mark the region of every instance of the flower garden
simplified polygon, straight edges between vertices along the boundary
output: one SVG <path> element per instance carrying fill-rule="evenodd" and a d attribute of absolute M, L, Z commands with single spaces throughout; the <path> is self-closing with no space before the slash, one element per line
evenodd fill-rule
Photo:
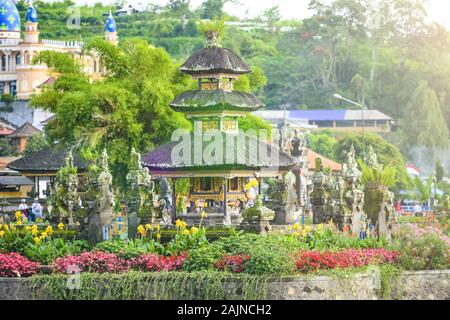
<path fill-rule="evenodd" d="M 195 286 L 186 285 L 188 279 L 199 281 L 197 285 L 211 287 L 203 293 L 205 299 L 216 298 L 218 288 L 222 290 L 226 279 L 237 279 L 246 286 L 246 298 L 264 298 L 262 287 L 266 279 L 275 278 L 325 275 L 342 277 L 365 272 L 369 267 L 378 266 L 385 284 L 404 270 L 442 270 L 450 268 L 450 239 L 447 224 L 399 224 L 394 227 L 392 240 L 388 241 L 370 236 L 364 239 L 354 238 L 347 228 L 340 230 L 331 222 L 325 225 L 292 225 L 287 232 L 274 232 L 268 235 L 245 233 L 232 228 L 226 230 L 227 235 L 214 240 L 207 239 L 207 229 L 201 225 L 189 228 L 185 222 L 178 220 L 170 237 L 161 236 L 166 232 L 158 225 L 139 225 L 137 238 L 133 240 L 112 239 L 92 246 L 86 241 L 77 239 L 77 235 L 61 223 L 57 226 L 31 224 L 20 220 L 0 226 L 0 277 L 15 277 L 28 278 L 35 289 L 44 288 L 57 298 L 66 299 L 98 298 L 107 280 L 115 298 L 138 298 L 141 294 L 135 281 L 146 281 L 150 278 L 158 284 L 187 286 L 181 291 L 195 291 Z M 79 274 L 84 284 L 79 290 L 70 290 L 66 287 L 68 277 Z M 386 284 L 384 290 L 390 290 Z M 165 298 L 174 298 L 170 294 Z"/>

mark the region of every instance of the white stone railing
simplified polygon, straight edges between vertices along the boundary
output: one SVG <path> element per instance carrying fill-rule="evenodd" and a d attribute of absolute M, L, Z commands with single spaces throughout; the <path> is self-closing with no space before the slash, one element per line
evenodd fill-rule
<path fill-rule="evenodd" d="M 82 41 L 67 41 L 55 40 L 43 39 L 42 42 L 44 45 L 61 48 L 68 48 L 79 49 L 83 48 L 84 44 L 84 42 Z"/>

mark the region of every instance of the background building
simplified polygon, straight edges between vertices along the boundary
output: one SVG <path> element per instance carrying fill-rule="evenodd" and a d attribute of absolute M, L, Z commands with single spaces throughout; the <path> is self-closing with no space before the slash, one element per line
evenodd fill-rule
<path fill-rule="evenodd" d="M 39 37 L 39 25 L 38 12 L 31 1 L 25 17 L 25 32 L 21 32 L 22 27 L 21 18 L 13 0 L 0 0 L 0 92 L 1 100 L 8 103 L 1 103 L 0 107 L 7 105 L 11 107 L 10 111 L 0 111 L 0 116 L 19 128 L 27 121 L 39 129 L 40 123 L 52 115 L 42 111 L 28 109 L 28 103 L 19 103 L 23 101 L 28 101 L 34 93 L 56 78 L 45 64 L 33 64 L 33 58 L 43 51 L 53 51 L 71 54 L 83 67 L 84 72 L 94 79 L 101 78 L 104 72 L 103 64 L 97 54 L 84 54 L 83 49 L 84 43 L 80 41 L 66 41 L 43 39 Z M 118 43 L 117 29 L 113 16 L 110 14 L 105 25 L 105 39 L 114 44 Z"/>
<path fill-rule="evenodd" d="M 291 110 L 281 111 L 258 111 L 253 113 L 275 124 L 285 121 L 289 126 L 307 129 L 316 130 L 329 129 L 341 131 L 362 131 L 363 123 L 366 130 L 372 132 L 388 132 L 396 130 L 396 124 L 395 120 L 383 113 L 377 110 L 365 110 L 364 113 L 360 110 Z"/>

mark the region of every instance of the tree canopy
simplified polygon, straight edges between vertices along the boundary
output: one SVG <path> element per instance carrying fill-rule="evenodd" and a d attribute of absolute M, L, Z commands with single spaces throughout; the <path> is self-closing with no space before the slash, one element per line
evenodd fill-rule
<path fill-rule="evenodd" d="M 309 0 L 310 16 L 302 20 L 286 20 L 281 17 L 276 6 L 263 12 L 249 14 L 257 17 L 240 21 L 226 12 L 226 0 L 206 0 L 195 10 L 188 0 L 171 0 L 164 6 L 150 5 L 141 12 L 116 18 L 121 41 L 137 38 L 144 39 L 156 47 L 164 48 L 178 63 L 182 62 L 194 51 L 203 46 L 203 36 L 197 27 L 198 19 L 228 16 L 228 30 L 223 37 L 222 44 L 243 57 L 257 72 L 239 81 L 236 88 L 246 91 L 261 79 L 267 84 L 251 90 L 271 109 L 277 109 L 282 106 L 292 109 L 347 109 L 353 106 L 332 98 L 336 92 L 348 98 L 365 104 L 371 109 L 379 109 L 400 123 L 400 130 L 389 137 L 389 141 L 396 141 L 406 159 L 419 163 L 418 156 L 424 152 L 409 152 L 423 149 L 431 157 L 429 163 L 432 167 L 437 157 L 435 148 L 446 148 L 450 121 L 450 40 L 449 31 L 428 19 L 426 0 L 397 0 L 387 1 L 355 0 Z M 80 28 L 66 28 L 72 2 L 67 0 L 63 2 L 34 1 L 39 14 L 41 38 L 82 40 L 88 41 L 103 34 L 104 16 L 111 8 L 100 3 L 80 6 L 81 20 Z M 23 17 L 26 10 L 24 2 L 20 1 L 18 7 Z M 450 159 L 441 159 L 446 170 L 450 169 Z M 424 110 L 425 103 L 431 103 L 424 117 L 418 116 Z M 416 136 L 411 132 L 420 127 L 420 134 Z"/>
<path fill-rule="evenodd" d="M 190 124 L 182 114 L 174 112 L 168 105 L 174 96 L 191 87 L 192 83 L 189 77 L 183 75 L 177 71 L 177 66 L 164 50 L 151 47 L 144 41 L 132 40 L 122 42 L 121 47 L 116 47 L 103 40 L 94 40 L 86 50 L 95 50 L 100 55 L 105 67 L 108 71 L 104 79 L 91 83 L 71 57 L 57 52 L 43 52 L 36 57 L 36 61 L 45 63 L 60 75 L 53 86 L 46 87 L 41 94 L 36 95 L 31 102 L 32 106 L 55 112 L 55 117 L 46 127 L 46 133 L 50 142 L 57 142 L 80 147 L 86 157 L 98 157 L 100 151 L 106 148 L 110 157 L 113 170 L 117 174 L 125 175 L 130 151 L 133 146 L 141 152 L 150 150 L 169 140 L 172 133 L 176 128 L 190 129 Z"/>

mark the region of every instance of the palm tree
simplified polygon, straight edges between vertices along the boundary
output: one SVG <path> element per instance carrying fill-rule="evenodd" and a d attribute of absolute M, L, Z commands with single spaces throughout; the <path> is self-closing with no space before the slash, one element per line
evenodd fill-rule
<path fill-rule="evenodd" d="M 162 36 L 165 36 L 169 34 L 174 31 L 174 26 L 171 20 L 167 19 L 159 19 L 152 21 L 150 24 L 150 28 L 156 35 L 158 39 L 158 41 L 160 40 Z"/>
<path fill-rule="evenodd" d="M 430 199 L 432 194 L 432 186 L 433 178 L 429 177 L 425 184 L 417 175 L 414 180 L 414 184 L 416 189 L 416 194 L 419 200 L 423 203 L 427 202 L 429 204 Z"/>

